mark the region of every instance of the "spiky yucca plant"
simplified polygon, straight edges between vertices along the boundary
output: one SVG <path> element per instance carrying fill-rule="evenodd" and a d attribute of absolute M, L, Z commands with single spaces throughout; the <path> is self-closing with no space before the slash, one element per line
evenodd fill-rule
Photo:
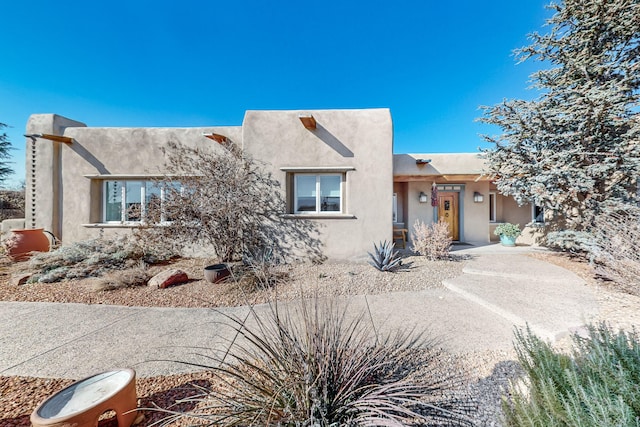
<path fill-rule="evenodd" d="M 167 420 L 167 424 L 183 417 L 191 418 L 190 422 L 220 426 L 306 426 L 321 427 L 344 426 L 474 425 L 466 414 L 476 408 L 466 393 L 464 377 L 449 364 L 439 363 L 444 357 L 434 343 L 412 333 L 400 332 L 383 335 L 377 333 L 365 311 L 359 315 L 345 305 L 338 305 L 335 300 L 322 300 L 316 298 L 302 300 L 286 308 L 276 303 L 266 313 L 252 309 L 248 319 L 229 317 L 238 336 L 226 354 L 209 367 L 219 378 L 221 383 L 207 391 L 206 396 L 195 399 L 200 407 L 188 413 L 176 413 Z"/>
<path fill-rule="evenodd" d="M 370 264 L 380 271 L 392 271 L 400 266 L 402 262 L 401 258 L 398 252 L 394 250 L 395 248 L 395 243 L 386 240 L 379 243 L 378 247 L 374 242 L 374 253 L 367 252 L 371 259 Z"/>

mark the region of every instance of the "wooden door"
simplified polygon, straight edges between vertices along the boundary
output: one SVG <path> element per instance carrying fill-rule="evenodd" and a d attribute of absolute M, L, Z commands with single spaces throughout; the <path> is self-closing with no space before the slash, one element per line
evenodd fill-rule
<path fill-rule="evenodd" d="M 438 194 L 438 220 L 447 222 L 449 225 L 450 234 L 453 240 L 455 241 L 459 240 L 459 213 L 458 204 L 459 192 L 442 192 Z"/>

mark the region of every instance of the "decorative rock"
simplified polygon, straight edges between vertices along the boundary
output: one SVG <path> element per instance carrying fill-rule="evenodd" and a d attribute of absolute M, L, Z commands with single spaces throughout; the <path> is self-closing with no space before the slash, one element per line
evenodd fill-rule
<path fill-rule="evenodd" d="M 18 286 L 25 285 L 30 278 L 32 277 L 32 273 L 23 273 L 19 274 L 15 274 L 11 276 L 10 283 L 11 286 Z"/>
<path fill-rule="evenodd" d="M 148 286 L 157 288 L 162 289 L 175 285 L 187 282 L 189 279 L 187 275 L 184 271 L 177 269 L 170 269 L 157 274 L 148 281 Z"/>

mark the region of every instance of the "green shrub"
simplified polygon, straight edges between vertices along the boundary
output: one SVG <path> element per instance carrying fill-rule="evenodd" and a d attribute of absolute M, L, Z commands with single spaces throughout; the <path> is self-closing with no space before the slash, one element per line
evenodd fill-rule
<path fill-rule="evenodd" d="M 29 282 L 53 283 L 66 279 L 70 279 L 99 276 L 108 271 L 133 267 L 143 264 L 151 264 L 169 259 L 174 255 L 168 252 L 160 253 L 151 251 L 147 248 L 143 247 L 139 241 L 127 236 L 121 236 L 113 239 L 99 238 L 76 242 L 69 245 L 62 246 L 52 251 L 39 253 L 30 259 L 29 268 L 35 272 Z"/>
<path fill-rule="evenodd" d="M 274 305 L 264 315 L 253 311 L 244 319 L 229 317 L 236 332 L 236 338 L 225 355 L 215 359 L 209 368 L 218 375 L 220 384 L 206 391 L 201 408 L 185 413 L 175 413 L 166 420 L 167 424 L 180 418 L 190 418 L 189 422 L 228 426 L 292 426 L 439 425 L 474 425 L 465 415 L 474 408 L 465 394 L 463 377 L 449 364 L 438 362 L 446 359 L 433 344 L 414 334 L 401 332 L 384 336 L 378 333 L 364 314 L 353 316 L 348 307 L 339 308 L 335 302 L 316 299 L 305 300 L 290 308 Z"/>
<path fill-rule="evenodd" d="M 504 236 L 510 238 L 516 238 L 522 233 L 518 224 L 506 223 L 502 223 L 497 225 L 493 233 L 498 236 Z"/>
<path fill-rule="evenodd" d="M 640 347 L 636 330 L 626 333 L 622 331 L 615 333 L 605 324 L 589 327 L 589 335 L 586 339 L 574 334 L 572 355 L 563 354 L 554 350 L 529 330 L 516 332 L 516 348 L 519 360 L 525 372 L 527 391 L 512 385 L 510 397 L 505 399 L 503 406 L 507 426 L 640 426 Z"/>

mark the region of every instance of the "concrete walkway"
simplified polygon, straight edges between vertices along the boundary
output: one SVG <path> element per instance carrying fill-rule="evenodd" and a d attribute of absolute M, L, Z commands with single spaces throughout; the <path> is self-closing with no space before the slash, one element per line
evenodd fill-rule
<path fill-rule="evenodd" d="M 199 309 L 148 308 L 77 304 L 0 302 L 0 375 L 79 378 L 116 367 L 132 367 L 142 377 L 188 372 L 199 369 L 176 361 L 209 364 L 216 351 L 222 351 L 234 336 L 226 316 L 246 317 L 249 308 Z M 561 268 L 527 256 L 520 252 L 532 250 L 519 248 L 509 252 L 495 246 L 482 248 L 458 247 L 456 253 L 468 256 L 462 276 L 444 282 L 445 288 L 415 292 L 402 292 L 373 296 L 348 297 L 349 310 L 355 314 L 369 309 L 378 329 L 416 329 L 438 339 L 446 350 L 453 352 L 511 349 L 514 325 L 522 326 L 529 323 L 536 332 L 549 339 L 557 338 L 582 325 L 598 309 L 595 299 L 588 287 L 576 275 Z M 254 308 L 260 317 L 270 310 L 268 305 Z"/>

